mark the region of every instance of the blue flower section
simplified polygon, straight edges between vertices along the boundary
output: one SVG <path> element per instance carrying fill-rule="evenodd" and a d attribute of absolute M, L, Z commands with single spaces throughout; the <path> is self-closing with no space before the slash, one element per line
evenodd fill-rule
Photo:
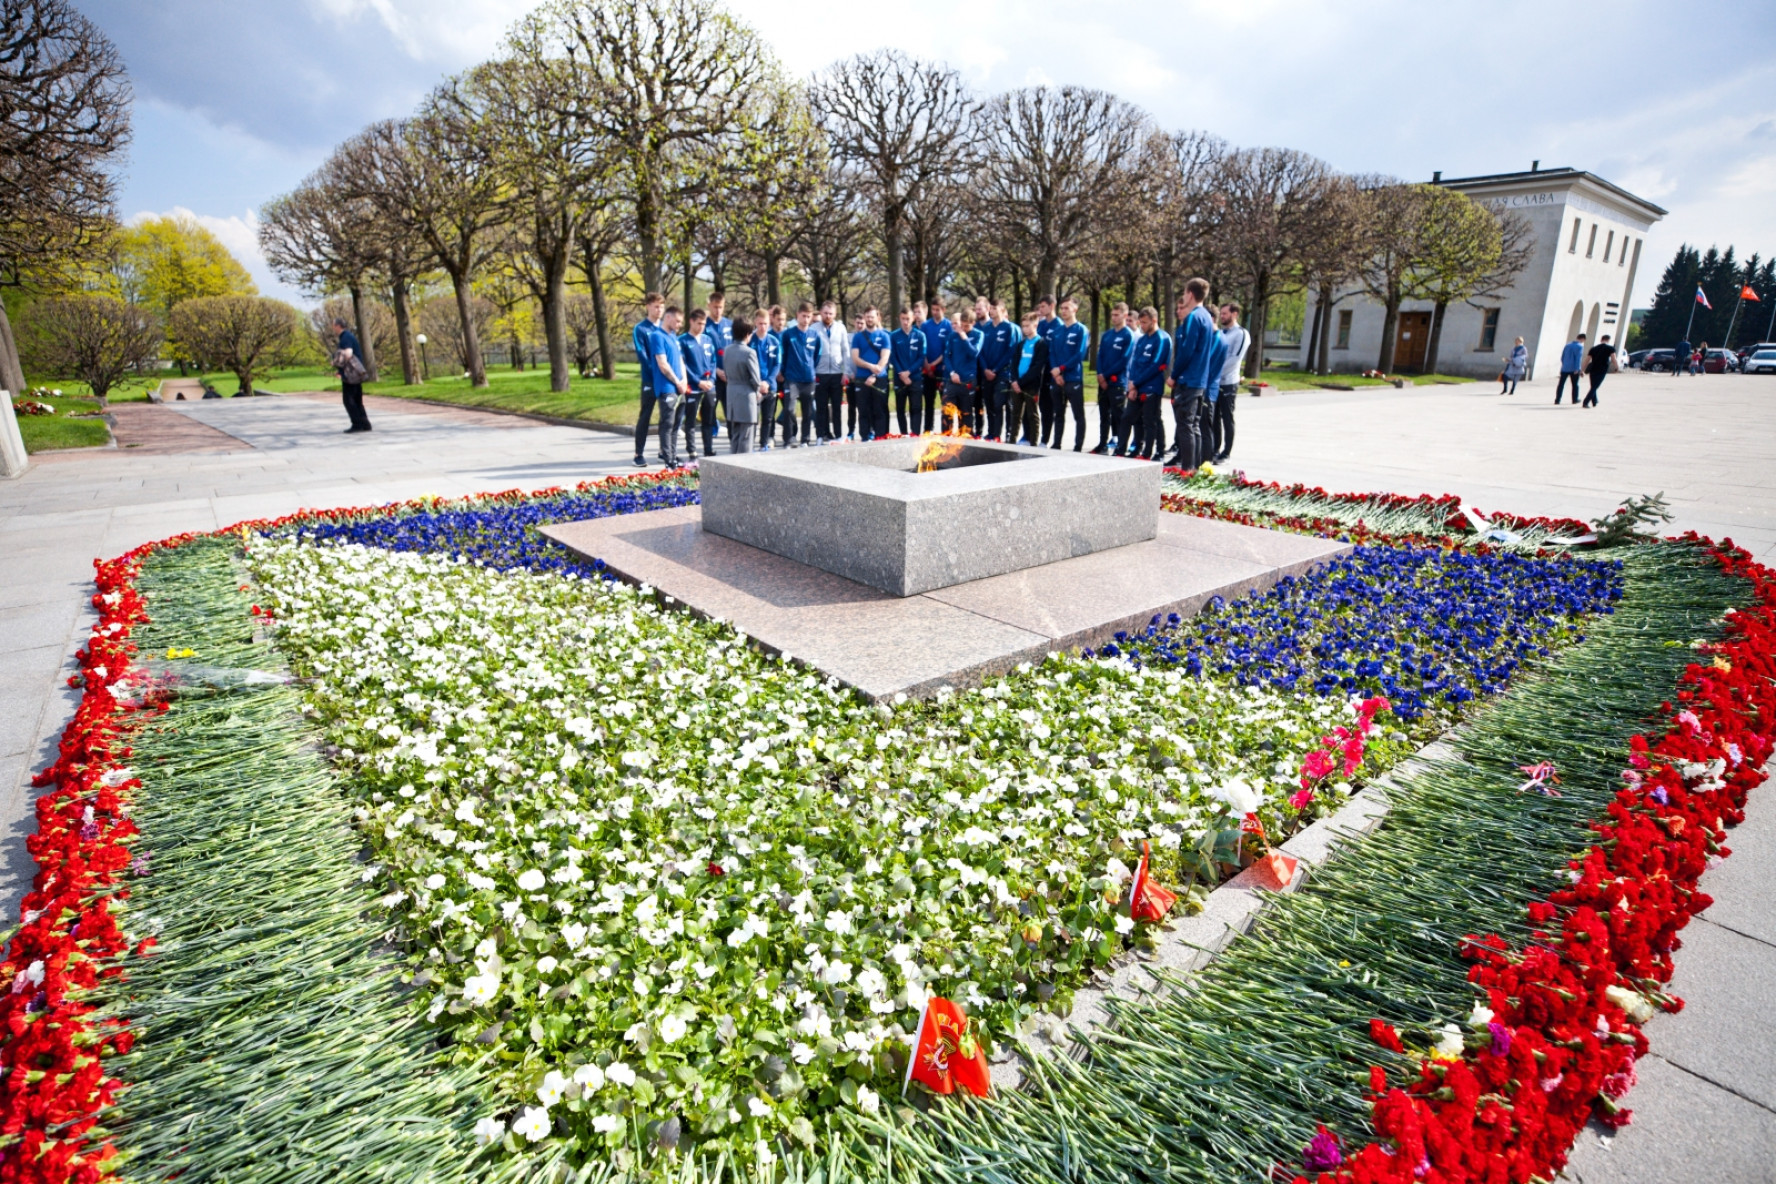
<path fill-rule="evenodd" d="M 1503 690 L 1523 661 L 1548 655 L 1551 642 L 1578 639 L 1578 619 L 1590 613 L 1610 613 L 1624 589 L 1620 563 L 1365 545 L 1307 575 L 1285 578 L 1271 589 L 1227 604 L 1216 598 L 1195 618 L 1156 618 L 1140 634 L 1119 634 L 1097 654 L 1149 665 L 1181 665 L 1193 675 L 1215 675 L 1243 684 L 1329 695 L 1386 694 L 1400 719 L 1416 720 L 1440 703 L 1455 704 Z"/>
<path fill-rule="evenodd" d="M 404 512 L 346 522 L 303 525 L 301 536 L 323 543 L 357 543 L 382 549 L 450 555 L 500 570 L 525 569 L 586 577 L 603 574 L 603 561 L 588 561 L 539 534 L 536 528 L 554 523 L 598 518 L 696 504 L 699 496 L 696 487 L 672 483 L 606 492 L 564 494 L 473 507 Z"/>

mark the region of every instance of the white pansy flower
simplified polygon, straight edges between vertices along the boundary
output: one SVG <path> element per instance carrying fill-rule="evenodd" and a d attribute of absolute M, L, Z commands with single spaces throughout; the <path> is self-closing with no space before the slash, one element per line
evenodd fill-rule
<path fill-rule="evenodd" d="M 484 1147 L 500 1140 L 504 1135 L 506 1129 L 505 1124 L 502 1120 L 492 1117 L 483 1117 L 476 1122 L 473 1132 L 477 1145 Z"/>
<path fill-rule="evenodd" d="M 618 1129 L 623 1124 L 620 1116 L 606 1113 L 595 1116 L 593 1120 L 593 1129 L 600 1134 L 608 1134 Z"/>
<path fill-rule="evenodd" d="M 617 1061 L 607 1066 L 604 1071 L 605 1076 L 610 1082 L 626 1088 L 634 1085 L 637 1078 L 634 1070 L 623 1062 Z"/>
<path fill-rule="evenodd" d="M 669 1045 L 675 1043 L 686 1035 L 688 1026 L 685 1020 L 676 1013 L 669 1013 L 661 1018 L 657 1026 L 657 1032 L 662 1042 Z"/>
<path fill-rule="evenodd" d="M 549 1070 L 537 1090 L 537 1097 L 545 1108 L 551 1107 L 560 1101 L 564 1094 L 569 1080 L 557 1070 Z"/>
<path fill-rule="evenodd" d="M 512 1133 L 522 1136 L 531 1143 L 539 1142 L 549 1134 L 552 1124 L 547 1109 L 543 1107 L 526 1107 L 522 1116 L 512 1124 Z"/>
<path fill-rule="evenodd" d="M 590 1093 L 595 1092 L 602 1088 L 605 1082 L 605 1074 L 596 1064 L 588 1062 L 576 1068 L 572 1077 L 572 1081 L 586 1092 Z"/>
<path fill-rule="evenodd" d="M 857 1105 L 863 1112 L 873 1115 L 878 1114 L 880 1107 L 879 1095 L 867 1085 L 860 1085 L 857 1090 Z"/>
<path fill-rule="evenodd" d="M 426 878 L 424 885 L 428 891 L 435 891 L 444 887 L 446 882 L 446 877 L 441 874 L 434 873 Z"/>
<path fill-rule="evenodd" d="M 533 868 L 525 870 L 518 878 L 517 885 L 522 891 L 534 893 L 540 891 L 545 885 L 546 881 L 544 873 L 540 870 Z"/>
<path fill-rule="evenodd" d="M 474 975 L 463 982 L 463 994 L 465 1001 L 475 1006 L 483 1005 L 492 1001 L 499 993 L 499 977 L 497 973 Z"/>
<path fill-rule="evenodd" d="M 772 1112 L 771 1106 L 756 1095 L 749 1097 L 748 1107 L 752 1116 L 760 1118 L 769 1116 Z"/>

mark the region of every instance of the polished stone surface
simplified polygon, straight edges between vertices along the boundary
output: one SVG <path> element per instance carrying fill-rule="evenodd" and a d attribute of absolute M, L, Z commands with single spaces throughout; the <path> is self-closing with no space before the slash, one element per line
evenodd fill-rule
<path fill-rule="evenodd" d="M 544 527 L 543 534 L 704 615 L 728 621 L 767 648 L 790 655 L 878 699 L 965 686 L 1054 651 L 1100 644 L 1120 630 L 1142 628 L 1157 614 L 1196 612 L 1213 596 L 1231 597 L 1268 587 L 1284 575 L 1299 573 L 1348 549 L 1325 540 L 1170 514 L 1161 514 L 1154 539 L 903 598 L 705 530 L 699 507 L 682 508 Z"/>
<path fill-rule="evenodd" d="M 909 596 L 1153 539 L 1159 518 L 1159 466 L 1135 461 L 1027 447 L 927 437 L 709 458 L 699 468 L 705 530 L 900 596 Z M 926 449 L 945 450 L 935 472 L 915 471 Z"/>

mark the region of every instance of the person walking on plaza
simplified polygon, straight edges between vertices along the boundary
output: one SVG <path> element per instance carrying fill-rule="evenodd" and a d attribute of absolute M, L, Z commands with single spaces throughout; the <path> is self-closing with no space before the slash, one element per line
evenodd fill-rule
<path fill-rule="evenodd" d="M 1580 376 L 1584 363 L 1587 336 L 1581 333 L 1564 347 L 1561 354 L 1559 379 L 1557 385 L 1555 405 L 1559 406 L 1569 380 L 1571 385 L 1571 404 L 1577 406 L 1580 401 Z"/>
<path fill-rule="evenodd" d="M 934 300 L 929 304 L 929 316 L 920 326 L 924 341 L 925 363 L 922 369 L 924 398 L 922 414 L 912 428 L 916 433 L 931 432 L 939 414 L 944 382 L 943 360 L 948 339 L 954 328 L 944 316 L 945 309 L 942 302 Z"/>
<path fill-rule="evenodd" d="M 666 308 L 659 326 L 650 333 L 649 348 L 655 398 L 660 414 L 659 441 L 662 463 L 668 468 L 679 468 L 676 444 L 676 429 L 685 401 L 692 392 L 686 376 L 683 350 L 677 335 L 681 313 L 677 305 Z"/>
<path fill-rule="evenodd" d="M 1134 341 L 1134 335 L 1127 325 L 1128 306 L 1119 301 L 1110 310 L 1111 327 L 1100 340 L 1095 361 L 1099 429 L 1100 439 L 1092 453 L 1102 455 L 1111 451 L 1113 437 L 1119 433 L 1125 411 L 1127 384 L 1127 368 Z"/>
<path fill-rule="evenodd" d="M 344 434 L 353 434 L 372 431 L 372 426 L 364 409 L 362 384 L 368 379 L 368 371 L 362 359 L 361 345 L 355 333 L 341 320 L 336 318 L 332 323 L 337 336 L 337 344 L 333 365 L 340 378 L 343 402 L 350 424 Z"/>
<path fill-rule="evenodd" d="M 1216 402 L 1215 437 L 1217 445 L 1211 459 L 1217 464 L 1226 461 L 1230 455 L 1234 439 L 1234 417 L 1244 359 L 1250 344 L 1250 333 L 1239 324 L 1240 305 L 1229 301 L 1221 307 L 1220 316 L 1221 335 L 1226 343 L 1225 360 L 1221 371 Z"/>
<path fill-rule="evenodd" d="M 1170 379 L 1176 434 L 1172 465 L 1192 472 L 1205 457 L 1200 427 L 1200 409 L 1209 376 L 1209 369 L 1216 333 L 1213 319 L 1203 306 L 1208 294 L 1208 282 L 1199 276 L 1187 281 L 1184 293 L 1177 302 L 1177 322 Z"/>
<path fill-rule="evenodd" d="M 1520 335 L 1515 340 L 1514 346 L 1505 361 L 1504 368 L 1500 375 L 1501 387 L 1500 395 L 1514 395 L 1518 383 L 1526 372 L 1528 361 L 1528 352 L 1523 339 Z"/>
<path fill-rule="evenodd" d="M 703 310 L 692 309 L 685 331 L 679 339 L 684 359 L 686 381 L 690 389 L 679 416 L 683 423 L 685 439 L 685 461 L 694 462 L 698 457 L 695 416 L 690 410 L 706 400 L 713 400 L 716 386 L 713 354 L 705 331 L 707 317 Z M 702 455 L 708 455 L 707 448 Z"/>
<path fill-rule="evenodd" d="M 777 421 L 783 426 L 785 447 L 798 446 L 797 429 L 797 413 L 801 418 L 799 445 L 810 445 L 814 424 L 816 377 L 815 368 L 820 342 L 811 330 L 814 314 L 811 303 L 803 302 L 798 306 L 794 323 L 786 328 L 782 336 L 784 393 L 783 405 Z"/>
<path fill-rule="evenodd" d="M 753 451 L 756 436 L 755 427 L 761 407 L 770 391 L 759 364 L 757 334 L 768 334 L 768 314 L 762 314 L 753 324 L 742 320 L 735 322 L 730 342 L 724 352 L 723 368 L 726 376 L 726 416 L 729 427 L 730 453 L 739 454 Z"/>
<path fill-rule="evenodd" d="M 1589 350 L 1586 370 L 1589 381 L 1587 393 L 1582 406 L 1587 408 L 1599 405 L 1597 393 L 1604 379 L 1617 365 L 1615 348 L 1611 345 L 1609 335 L 1602 335 L 1598 344 Z"/>
<path fill-rule="evenodd" d="M 897 426 L 901 435 L 910 435 L 908 411 L 910 401 L 914 421 L 922 421 L 924 336 L 914 321 L 912 308 L 903 307 L 898 312 L 899 327 L 891 335 L 891 367 Z"/>
<path fill-rule="evenodd" d="M 818 443 L 825 444 L 836 440 L 842 424 L 842 407 L 844 374 L 849 356 L 849 334 L 842 323 L 836 320 L 836 305 L 829 300 L 821 306 L 819 320 L 810 329 L 816 344 L 815 375 L 815 418 Z"/>
<path fill-rule="evenodd" d="M 663 295 L 650 291 L 644 298 L 644 317 L 637 322 L 632 333 L 632 343 L 640 371 L 640 413 L 636 424 L 634 465 L 639 468 L 646 468 L 645 450 L 652 417 L 656 407 L 657 376 L 654 367 L 654 334 L 659 330 L 665 307 Z M 666 455 L 663 447 L 658 458 L 662 464 L 666 463 Z"/>
<path fill-rule="evenodd" d="M 1142 334 L 1134 343 L 1128 369 L 1127 390 L 1128 400 L 1115 455 L 1152 459 L 1163 459 L 1162 414 L 1161 410 L 1172 353 L 1172 337 L 1160 330 L 1157 310 L 1148 305 L 1142 309 L 1137 320 Z"/>
<path fill-rule="evenodd" d="M 1689 373 L 1689 361 L 1692 351 L 1692 344 L 1685 338 L 1674 347 L 1672 369 L 1674 375 L 1680 376 Z"/>
<path fill-rule="evenodd" d="M 866 441 L 888 435 L 888 395 L 892 346 L 889 334 L 880 328 L 879 310 L 873 305 L 864 309 L 862 329 L 853 336 L 851 345 L 854 376 L 853 397 L 858 402 L 859 438 Z"/>
<path fill-rule="evenodd" d="M 1705 360 L 1708 347 L 1708 343 L 1704 341 L 1692 353 L 1688 362 L 1691 376 L 1705 374 Z"/>
<path fill-rule="evenodd" d="M 979 380 L 979 346 L 974 333 L 974 312 L 965 306 L 958 314 L 959 328 L 950 334 L 946 343 L 942 366 L 946 382 L 943 394 L 944 412 L 954 406 L 956 418 L 952 424 L 946 416 L 941 429 L 947 433 L 968 430 L 973 421 L 975 395 Z"/>
<path fill-rule="evenodd" d="M 1082 451 L 1085 433 L 1083 390 L 1083 365 L 1090 343 L 1090 331 L 1076 319 L 1077 302 L 1068 296 L 1059 305 L 1060 319 L 1050 333 L 1049 369 L 1052 415 L 1051 449 L 1061 450 L 1067 409 L 1071 407 L 1075 422 L 1075 451 Z"/>

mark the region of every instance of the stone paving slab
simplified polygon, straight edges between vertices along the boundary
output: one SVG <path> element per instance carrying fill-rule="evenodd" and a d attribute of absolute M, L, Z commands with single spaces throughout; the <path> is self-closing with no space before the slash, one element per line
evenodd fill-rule
<path fill-rule="evenodd" d="M 549 526 L 543 533 L 582 555 L 602 560 L 623 577 L 655 588 L 703 615 L 728 621 L 773 651 L 787 653 L 879 700 L 969 685 L 1056 650 L 1103 643 L 1120 630 L 1143 627 L 1156 615 L 1194 613 L 1213 596 L 1236 597 L 1349 549 L 1323 540 L 1162 513 L 1157 539 L 901 598 L 701 529 L 701 507 L 680 507 L 641 514 Z M 1212 552 L 1193 545 L 1200 536 L 1218 548 Z"/>
<path fill-rule="evenodd" d="M 1594 1124 L 1579 1135 L 1562 1179 L 1584 1184 L 1769 1184 L 1776 1176 L 1776 1113 L 1721 1089 L 1671 1064 L 1655 1052 L 1636 1064 L 1640 1086 L 1627 1098 L 1635 1115 L 1631 1125 L 1612 1135 Z"/>

